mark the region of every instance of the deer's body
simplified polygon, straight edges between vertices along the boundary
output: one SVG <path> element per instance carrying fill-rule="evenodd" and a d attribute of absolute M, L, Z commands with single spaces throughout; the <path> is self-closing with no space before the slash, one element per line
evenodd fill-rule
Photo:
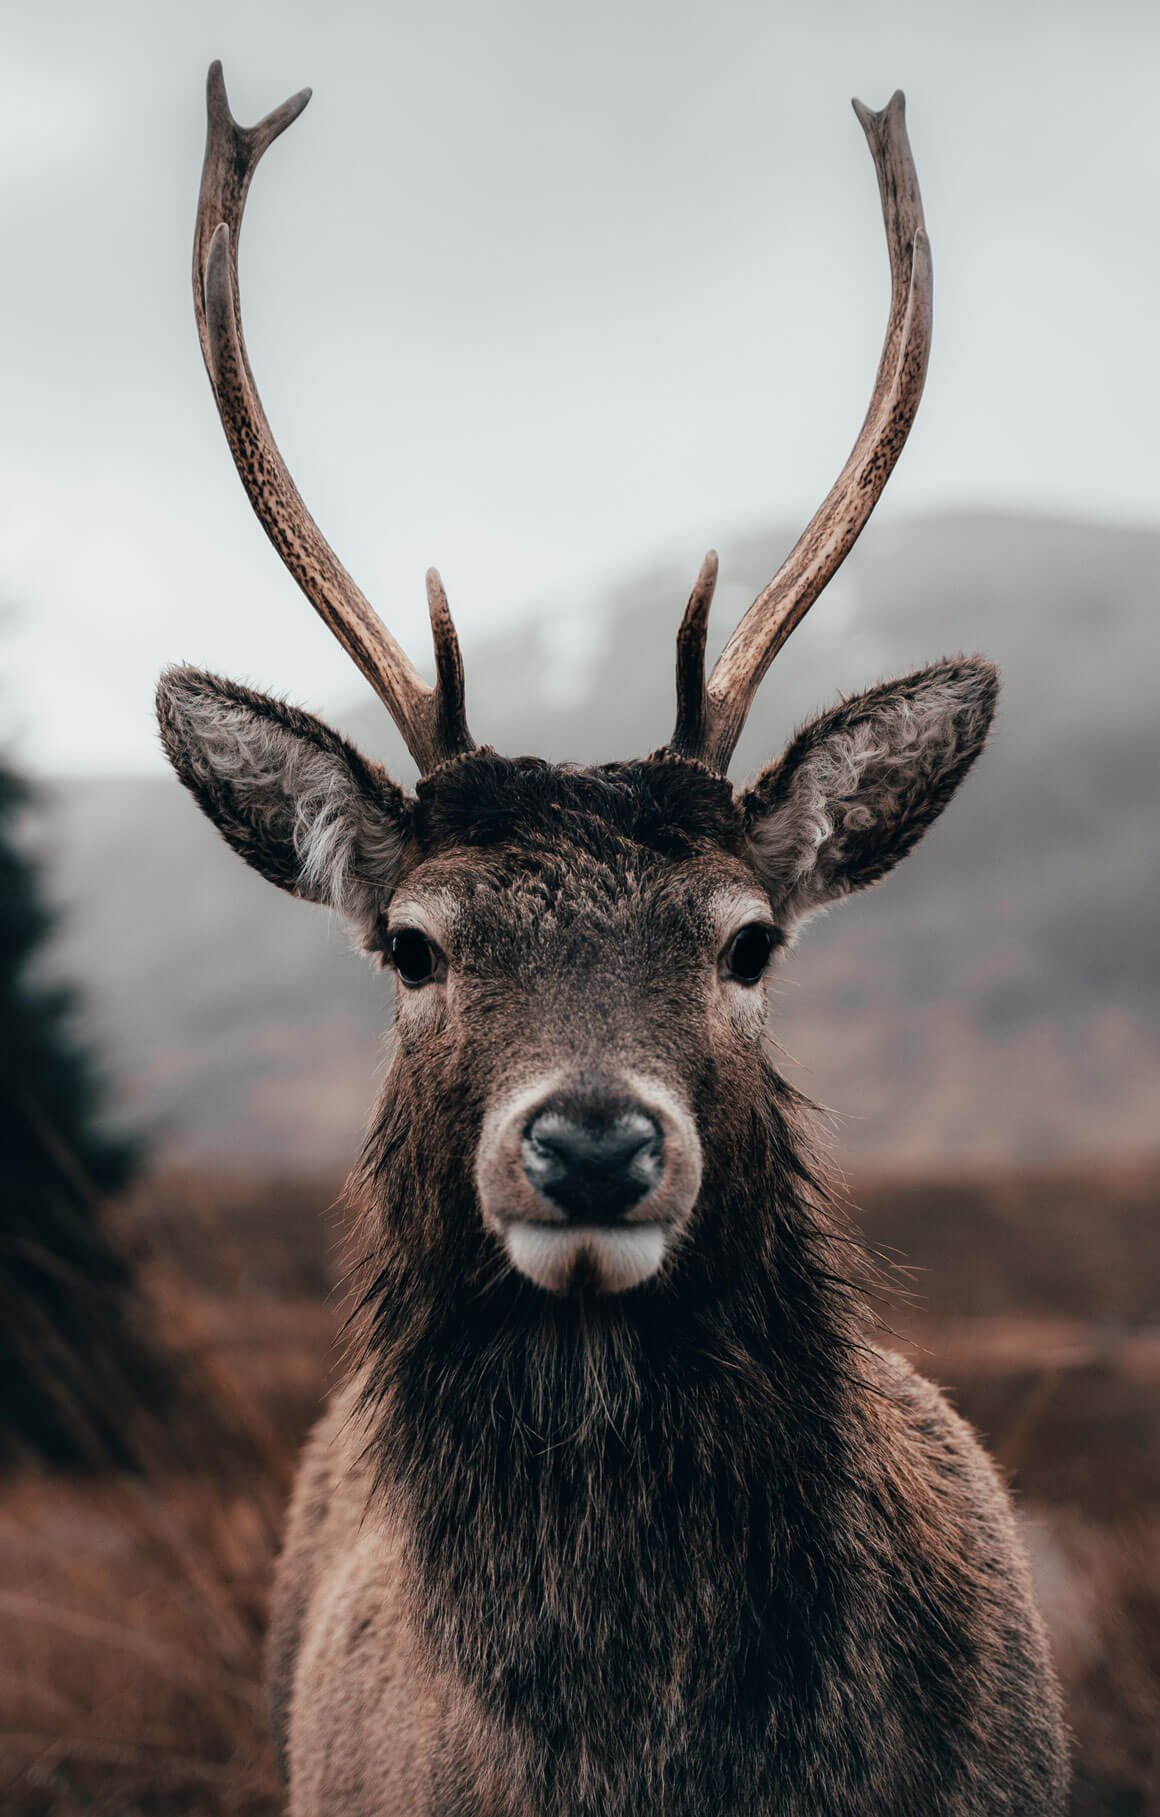
<path fill-rule="evenodd" d="M 851 547 L 898 456 L 921 394 L 930 334 L 930 261 L 899 96 L 880 115 L 859 109 L 878 167 L 892 273 L 891 317 L 870 411 L 842 476 L 790 557 L 743 618 L 707 681 L 703 656 L 716 557 L 707 558 L 678 635 L 676 731 L 652 758 L 586 770 L 477 750 L 467 729 L 460 655 L 440 582 L 428 577 L 438 684 L 426 689 L 311 522 L 273 443 L 246 359 L 236 295 L 237 234 L 253 164 L 306 102 L 302 95 L 250 130 L 232 121 L 216 65 L 195 252 L 196 307 L 207 366 L 238 469 L 275 546 L 390 708 L 423 774 L 411 796 L 312 716 L 198 670 L 170 671 L 158 690 L 162 738 L 179 774 L 235 850 L 277 885 L 343 913 L 363 948 L 397 973 L 392 1062 L 357 1177 L 361 1274 L 355 1368 L 306 1451 L 276 1585 L 269 1657 L 276 1734 L 294 1817 L 1038 1817 L 1063 1812 L 1068 1769 L 1058 1695 L 1006 1492 L 971 1433 L 930 1386 L 864 1339 L 857 1252 L 811 1156 L 802 1104 L 776 1072 L 765 983 L 776 953 L 813 912 L 885 876 L 941 812 L 985 744 L 998 687 L 982 658 L 948 660 L 854 696 L 804 725 L 779 759 L 737 791 L 724 772 L 767 663 Z"/>
<path fill-rule="evenodd" d="M 370 1253 L 358 1367 L 311 1441 L 298 1483 L 275 1594 L 270 1663 L 275 1726 L 292 1787 L 292 1817 L 644 1817 L 796 1817 L 1058 1811 L 1064 1772 L 1057 1698 L 1006 1493 L 970 1431 L 928 1384 L 863 1340 L 850 1238 L 815 1174 L 799 1105 L 760 1034 L 683 1071 L 704 1152 L 694 1231 L 658 1291 L 561 1298 L 493 1266 L 470 1167 L 493 1069 L 453 1042 L 438 1062 L 445 1106 L 434 1141 L 423 1139 L 421 1109 L 427 1089 L 397 1052 L 359 1176 L 359 1251 Z M 672 876 L 636 809 L 635 842 L 609 833 L 607 803 L 585 828 L 572 818 L 597 784 L 544 766 L 527 770 L 518 825 L 490 797 L 487 758 L 459 765 L 460 811 L 472 802 L 496 839 L 472 853 L 472 876 L 502 874 L 503 894 L 474 904 L 479 949 L 499 950 L 489 1052 L 554 1041 L 562 1018 L 578 1056 L 611 1066 L 629 1043 L 656 1054 L 661 1030 L 641 1021 L 664 987 L 627 910 Z M 425 785 L 423 834 L 448 836 L 452 786 Z M 581 985 L 560 979 L 564 946 L 582 940 L 591 956 Z M 545 882 L 567 865 L 571 914 L 547 906 Z M 689 989 L 683 1042 L 695 1056 L 703 1002 Z M 509 998 L 517 964 L 532 1000 Z M 465 971 L 473 947 L 460 915 Z"/>
<path fill-rule="evenodd" d="M 674 1488 L 669 1443 L 656 1449 L 596 1413 L 584 1434 L 537 1447 L 526 1431 L 497 1435 L 480 1458 L 478 1420 L 459 1407 L 462 1428 L 449 1437 L 478 1460 L 493 1506 L 467 1506 L 452 1490 L 444 1514 L 470 1576 L 461 1611 L 441 1609 L 447 1582 L 411 1555 L 417 1538 L 404 1507 L 395 1511 L 374 1493 L 353 1384 L 336 1399 L 306 1448 L 275 1588 L 268 1664 L 276 1740 L 292 1788 L 291 1817 L 1037 1817 L 1064 1809 L 1067 1773 L 1058 1700 L 1006 1493 L 972 1433 L 932 1387 L 896 1358 L 870 1348 L 858 1354 L 866 1384 L 843 1408 L 831 1455 L 815 1459 L 815 1474 L 787 1480 L 791 1455 L 758 1463 L 760 1449 L 736 1422 L 769 1419 L 761 1395 L 720 1379 L 705 1385 L 715 1425 L 719 1396 L 731 1403 L 732 1418 L 704 1435 L 712 1476 L 726 1480 L 738 1468 L 732 1446 L 749 1441 L 725 1510 L 701 1506 L 703 1488 Z M 449 1646 L 431 1628 L 479 1623 Z M 763 1615 L 749 1602 L 757 1575 L 769 1598 Z M 764 1446 L 793 1453 L 785 1434 L 763 1432 Z M 678 1519 L 697 1551 L 672 1544 Z"/>

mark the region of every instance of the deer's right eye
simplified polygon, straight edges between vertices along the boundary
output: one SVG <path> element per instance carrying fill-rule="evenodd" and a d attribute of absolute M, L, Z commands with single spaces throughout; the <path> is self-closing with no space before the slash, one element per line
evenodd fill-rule
<path fill-rule="evenodd" d="M 441 954 L 431 941 L 416 929 L 401 929 L 391 936 L 390 957 L 402 983 L 413 989 L 433 981 L 440 971 Z"/>

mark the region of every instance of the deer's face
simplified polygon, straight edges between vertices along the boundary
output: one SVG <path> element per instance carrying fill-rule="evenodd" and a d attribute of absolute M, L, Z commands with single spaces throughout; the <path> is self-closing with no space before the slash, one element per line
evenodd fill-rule
<path fill-rule="evenodd" d="M 729 786 L 679 762 L 628 765 L 593 773 L 472 757 L 422 786 L 410 829 L 418 860 L 404 869 L 377 936 L 396 973 L 397 1074 L 412 1072 L 429 1098 L 470 1102 L 469 1151 L 460 1160 L 475 1182 L 480 1216 L 513 1266 L 549 1291 L 630 1289 L 658 1271 L 690 1226 L 712 1137 L 705 1077 L 733 1078 L 735 1101 L 752 1093 L 765 1018 L 765 973 L 779 937 L 768 894 L 742 856 L 743 827 Z"/>
<path fill-rule="evenodd" d="M 162 733 L 179 772 L 233 846 L 281 886 L 343 911 L 364 947 L 395 970 L 395 1051 L 390 1079 L 417 1168 L 471 1183 L 477 1216 L 506 1263 L 549 1292 L 625 1292 L 664 1272 L 675 1252 L 704 1235 L 698 1208 L 704 1185 L 728 1178 L 738 1127 L 761 1114 L 770 1079 L 763 1060 L 768 964 L 806 914 L 884 874 L 923 833 L 980 749 L 994 702 L 994 671 L 978 661 L 944 664 L 855 698 L 805 727 L 781 759 L 742 793 L 701 765 L 672 756 L 584 771 L 475 751 L 436 768 L 411 799 L 318 722 L 268 699 L 188 670 L 167 677 L 161 696 Z"/>

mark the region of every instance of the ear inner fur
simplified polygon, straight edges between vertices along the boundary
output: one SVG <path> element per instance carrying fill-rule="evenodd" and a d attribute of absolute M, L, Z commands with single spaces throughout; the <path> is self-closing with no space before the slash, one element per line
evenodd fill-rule
<path fill-rule="evenodd" d="M 332 907 L 355 919 L 366 915 L 375 896 L 389 891 L 397 872 L 407 815 L 403 793 L 389 776 L 317 718 L 268 696 L 195 669 L 168 670 L 158 687 L 158 715 L 164 747 L 179 776 L 230 845 L 259 873 L 295 895 Z"/>
<path fill-rule="evenodd" d="M 983 658 L 946 661 L 847 699 L 802 727 L 781 757 L 741 794 L 751 860 L 770 892 L 776 907 L 790 922 L 880 879 L 906 855 L 940 814 L 984 747 L 997 700 L 998 672 Z"/>

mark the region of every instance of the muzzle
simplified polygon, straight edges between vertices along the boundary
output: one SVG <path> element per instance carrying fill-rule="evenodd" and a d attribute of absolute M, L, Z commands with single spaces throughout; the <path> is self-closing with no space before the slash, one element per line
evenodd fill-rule
<path fill-rule="evenodd" d="M 628 1074 L 543 1081 L 503 1101 L 485 1117 L 475 1176 L 485 1223 L 500 1239 L 513 1266 L 542 1287 L 555 1293 L 628 1291 L 657 1273 L 686 1225 L 701 1184 L 701 1148 L 693 1118 L 672 1091 L 657 1080 Z"/>

